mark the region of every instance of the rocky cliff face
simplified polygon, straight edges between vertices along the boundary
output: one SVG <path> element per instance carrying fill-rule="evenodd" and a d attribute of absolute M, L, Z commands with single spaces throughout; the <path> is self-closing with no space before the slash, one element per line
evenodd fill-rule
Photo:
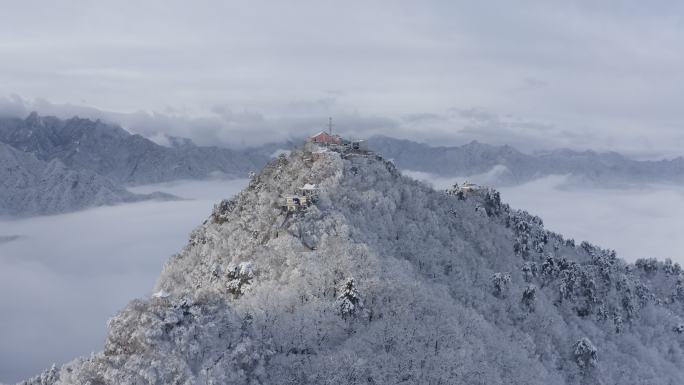
<path fill-rule="evenodd" d="M 104 351 L 43 373 L 25 384 L 552 384 L 668 384 L 684 382 L 684 308 L 684 274 L 677 263 L 643 260 L 632 266 L 617 258 L 614 253 L 585 243 L 579 244 L 544 229 L 540 218 L 509 208 L 494 190 L 484 189 L 468 193 L 457 189 L 441 192 L 401 175 L 392 164 L 372 154 L 343 155 L 334 151 L 312 159 L 312 154 L 299 149 L 268 164 L 235 199 L 217 204 L 211 216 L 191 234 L 188 245 L 168 261 L 157 283 L 158 296 L 135 300 L 111 320 Z M 319 186 L 316 202 L 307 208 L 290 213 L 281 208 L 281 196 L 294 193 L 307 182 Z"/>

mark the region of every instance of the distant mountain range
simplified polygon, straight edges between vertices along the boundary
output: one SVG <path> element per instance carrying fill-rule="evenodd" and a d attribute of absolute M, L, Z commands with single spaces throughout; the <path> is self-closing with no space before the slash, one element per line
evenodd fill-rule
<path fill-rule="evenodd" d="M 168 145 L 164 146 L 142 136 L 131 133 L 117 125 L 75 117 L 65 120 L 48 116 L 41 116 L 34 112 L 26 118 L 0 118 L 0 154 L 2 158 L 0 190 L 0 215 L 30 215 L 55 214 L 89 207 L 154 198 L 170 198 L 166 195 L 140 196 L 127 191 L 126 186 L 156 183 L 182 179 L 199 179 L 219 175 L 229 178 L 246 177 L 250 171 L 257 170 L 282 151 L 294 149 L 300 141 L 279 142 L 248 149 L 231 149 L 212 146 L 198 146 L 186 138 L 168 137 Z M 616 153 L 579 152 L 563 149 L 541 154 L 527 154 L 508 146 L 495 146 L 473 142 L 461 146 L 435 147 L 407 140 L 377 136 L 369 139 L 370 148 L 392 160 L 400 169 L 430 173 L 439 176 L 469 178 L 476 182 L 499 186 L 520 184 L 540 177 L 556 174 L 570 174 L 584 182 L 606 185 L 610 184 L 663 182 L 684 183 L 684 158 L 656 161 L 637 161 Z"/>
<path fill-rule="evenodd" d="M 187 140 L 175 140 L 172 147 L 162 146 L 142 136 L 130 133 L 119 126 L 75 117 L 64 121 L 54 117 L 43 117 L 33 112 L 25 119 L 10 118 L 0 120 L 0 141 L 22 151 L 32 153 L 39 159 L 48 162 L 55 159 L 59 160 L 69 167 L 80 170 L 89 170 L 118 183 L 130 185 L 148 184 L 181 179 L 194 179 L 207 177 L 214 172 L 219 172 L 231 177 L 245 177 L 250 171 L 261 168 L 269 158 L 257 153 L 251 153 L 216 147 L 200 147 Z"/>
<path fill-rule="evenodd" d="M 0 211 L 0 215 L 22 216 L 33 215 L 56 214 L 90 207 L 151 199 L 169 199 L 174 197 L 167 194 L 158 193 L 146 195 L 134 194 L 112 181 L 93 172 L 68 168 L 58 158 L 47 162 L 36 158 L 33 154 L 17 150 L 4 143 L 0 143 Z"/>
<path fill-rule="evenodd" d="M 172 199 L 171 195 L 158 193 L 146 195 L 134 194 L 126 190 L 125 186 L 155 183 L 183 179 L 199 179 L 218 174 L 227 177 L 246 177 L 251 170 L 260 169 L 270 158 L 271 146 L 242 151 L 216 147 L 201 147 L 184 138 L 170 138 L 171 147 L 162 146 L 142 136 L 130 133 L 119 126 L 77 117 L 65 120 L 47 116 L 41 116 L 34 112 L 24 119 L 16 118 L 0 118 L 0 215 L 18 216 L 56 214 L 91 207 L 150 199 Z"/>
<path fill-rule="evenodd" d="M 630 159 L 616 152 L 600 153 L 589 151 L 580 152 L 564 149 L 534 155 L 523 153 L 510 146 L 494 146 L 474 141 L 465 145 L 448 147 L 442 146 L 435 147 L 411 141 L 381 136 L 369 138 L 370 148 L 393 160 L 400 169 L 431 173 L 442 176 L 469 177 L 494 172 L 494 185 L 513 185 L 526 182 L 536 178 L 556 174 L 570 174 L 585 181 L 603 185 L 610 184 L 656 182 L 684 183 L 684 158 L 680 157 L 668 160 L 650 161 L 641 161 Z"/>

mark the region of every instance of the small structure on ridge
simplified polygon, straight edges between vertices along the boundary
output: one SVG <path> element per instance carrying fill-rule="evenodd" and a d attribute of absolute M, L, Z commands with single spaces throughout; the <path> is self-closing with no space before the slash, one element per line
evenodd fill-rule
<path fill-rule="evenodd" d="M 460 190 L 466 192 L 471 192 L 479 190 L 480 188 L 477 184 L 471 183 L 467 181 L 466 181 L 461 185 L 459 186 Z"/>
<path fill-rule="evenodd" d="M 342 138 L 337 135 L 333 135 L 325 131 L 322 131 L 318 133 L 307 138 L 307 142 L 325 145 L 342 145 Z"/>
<path fill-rule="evenodd" d="M 289 212 L 296 212 L 302 210 L 304 210 L 310 206 L 315 202 L 317 197 L 318 189 L 316 185 L 307 183 L 302 187 L 298 189 L 299 194 L 285 195 L 283 204 L 281 205 L 283 209 Z"/>
<path fill-rule="evenodd" d="M 339 135 L 333 133 L 333 129 L 332 118 L 329 118 L 329 121 L 327 129 L 309 137 L 306 140 L 305 148 L 309 150 L 319 158 L 322 154 L 321 150 L 333 150 L 338 152 L 349 153 L 364 153 L 368 152 L 367 142 L 362 139 L 352 139 L 344 138 Z M 318 146 L 324 147 L 322 149 Z"/>

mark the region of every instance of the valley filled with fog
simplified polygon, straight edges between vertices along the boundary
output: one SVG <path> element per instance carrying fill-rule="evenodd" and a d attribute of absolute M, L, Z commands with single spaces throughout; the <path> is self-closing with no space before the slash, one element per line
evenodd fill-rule
<path fill-rule="evenodd" d="M 60 364 L 79 356 L 102 350 L 107 320 L 134 298 L 149 296 L 164 263 L 184 246 L 191 230 L 202 223 L 210 214 L 213 204 L 224 198 L 231 197 L 247 184 L 247 179 L 238 180 L 184 181 L 142 186 L 130 189 L 139 193 L 164 191 L 187 199 L 178 201 L 152 201 L 101 207 L 73 213 L 24 219 L 0 220 L 0 266 L 0 370 L 0 383 L 17 381 L 30 376 L 55 363 Z"/>
<path fill-rule="evenodd" d="M 0 233 L 5 241 L 0 243 L 0 322 L 0 341 L 0 372 L 10 376 L 0 380 L 10 382 L 26 377 L 55 362 L 59 364 L 78 356 L 102 349 L 106 321 L 133 298 L 149 296 L 164 263 L 186 244 L 189 232 L 207 218 L 214 203 L 231 196 L 247 185 L 247 179 L 237 180 L 181 181 L 135 187 L 130 190 L 135 193 L 166 192 L 188 199 L 177 201 L 132 203 L 98 208 L 60 215 L 0 221 Z M 618 255 L 630 261 L 643 257 L 670 258 L 681 264 L 684 241 L 676 232 L 684 226 L 684 187 L 669 185 L 652 185 L 619 189 L 593 188 L 571 183 L 564 176 L 551 176 L 513 187 L 500 188 L 503 200 L 515 208 L 521 208 L 541 217 L 549 229 L 574 238 L 617 250 Z M 442 190 L 463 178 L 438 178 L 425 173 L 405 172 Z"/>

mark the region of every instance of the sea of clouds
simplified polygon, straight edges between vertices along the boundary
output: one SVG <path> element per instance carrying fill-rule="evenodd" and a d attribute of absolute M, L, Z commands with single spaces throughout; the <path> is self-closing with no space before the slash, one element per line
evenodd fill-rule
<path fill-rule="evenodd" d="M 97 208 L 74 213 L 17 220 L 0 220 L 0 235 L 6 238 L 0 245 L 0 382 L 12 383 L 36 374 L 54 363 L 61 364 L 74 358 L 103 348 L 106 321 L 133 298 L 149 296 L 165 261 L 185 245 L 191 230 L 207 218 L 214 204 L 221 199 L 233 196 L 247 184 L 247 180 L 223 181 L 222 180 L 167 183 L 133 188 L 134 192 L 164 191 L 189 199 L 170 202 L 145 202 Z"/>

